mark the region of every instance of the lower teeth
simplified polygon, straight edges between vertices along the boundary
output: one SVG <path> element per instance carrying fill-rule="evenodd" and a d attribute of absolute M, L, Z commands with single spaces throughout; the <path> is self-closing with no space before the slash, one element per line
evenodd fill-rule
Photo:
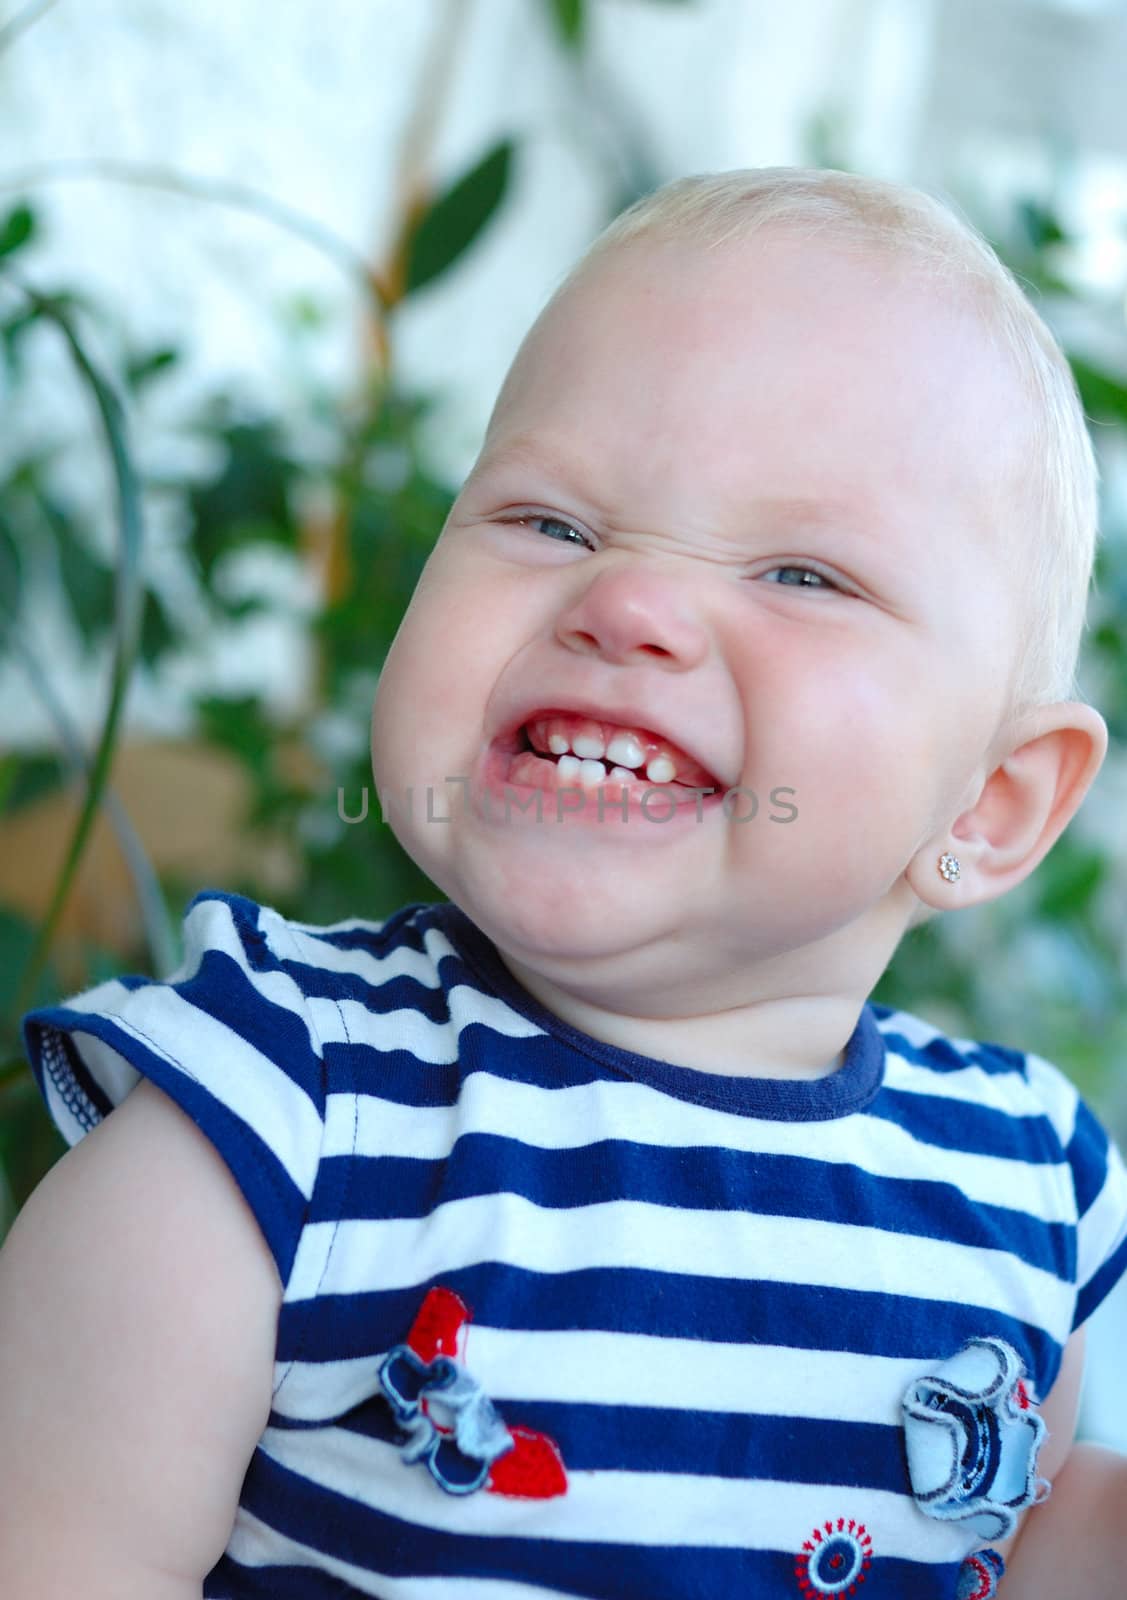
<path fill-rule="evenodd" d="M 637 781 L 639 774 L 620 766 L 613 766 L 608 773 L 605 763 L 593 758 L 581 758 L 569 753 L 560 756 L 555 764 L 562 780 L 578 783 L 584 787 L 596 787 L 610 780 L 619 783 L 632 783 Z"/>

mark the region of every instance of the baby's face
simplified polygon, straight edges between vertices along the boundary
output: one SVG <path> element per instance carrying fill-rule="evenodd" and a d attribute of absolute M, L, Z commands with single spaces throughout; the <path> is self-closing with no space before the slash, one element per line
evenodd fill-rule
<path fill-rule="evenodd" d="M 401 840 L 426 871 L 509 955 L 558 982 L 617 975 L 681 1003 L 738 1004 L 758 982 L 785 984 L 788 962 L 833 961 L 848 941 L 883 938 L 916 904 L 902 877 L 910 860 L 976 796 L 1004 710 L 1016 651 L 1017 588 L 994 514 L 1009 419 L 1019 410 L 1016 385 L 972 318 L 894 268 L 852 261 L 822 245 L 774 237 L 709 256 L 682 245 L 631 247 L 598 264 L 549 311 L 516 361 L 476 465 L 456 502 L 386 664 L 373 721 L 373 763 Z"/>

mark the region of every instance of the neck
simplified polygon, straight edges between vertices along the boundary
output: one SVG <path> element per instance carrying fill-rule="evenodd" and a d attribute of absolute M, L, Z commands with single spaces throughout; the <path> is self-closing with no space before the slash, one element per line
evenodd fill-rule
<path fill-rule="evenodd" d="M 908 908 L 896 908 L 894 915 L 886 905 L 875 926 L 845 928 L 805 950 L 788 952 L 757 964 L 741 964 L 737 972 L 709 971 L 687 976 L 680 965 L 678 980 L 616 986 L 601 962 L 597 975 L 588 978 L 544 969 L 503 949 L 499 953 L 510 973 L 542 1006 L 581 1032 L 622 1049 L 689 1068 L 724 1075 L 804 1080 L 821 1078 L 837 1070 L 865 1002 L 894 952 L 907 920 Z"/>
<path fill-rule="evenodd" d="M 502 957 L 515 978 L 545 1008 L 585 1034 L 628 1051 L 702 1071 L 725 1075 L 809 1080 L 827 1076 L 841 1065 L 844 1049 L 854 1029 L 865 997 L 841 995 L 795 995 L 731 1008 L 718 1013 L 657 1018 L 607 1010 L 561 989 L 512 959 Z"/>

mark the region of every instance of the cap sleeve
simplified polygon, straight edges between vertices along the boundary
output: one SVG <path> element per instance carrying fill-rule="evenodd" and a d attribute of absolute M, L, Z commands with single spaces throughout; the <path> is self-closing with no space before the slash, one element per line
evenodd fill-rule
<path fill-rule="evenodd" d="M 1078 1329 L 1127 1271 L 1127 1173 L 1121 1153 L 1084 1102 L 1078 1096 L 1074 1128 L 1066 1150 L 1077 1200 L 1077 1299 L 1073 1327 Z"/>
<path fill-rule="evenodd" d="M 1079 1329 L 1127 1270 L 1127 1169 L 1120 1151 L 1076 1089 L 1057 1068 L 1033 1055 L 1027 1057 L 1029 1079 L 1041 1098 L 1058 1135 L 1070 1176 L 1075 1203 L 1075 1277 L 1076 1297 L 1072 1328 Z"/>
<path fill-rule="evenodd" d="M 258 1222 L 273 1255 L 283 1284 L 288 1282 L 320 1159 L 325 1102 L 321 1052 L 306 1000 L 286 960 L 284 919 L 240 896 L 206 893 L 194 900 L 184 920 L 184 962 L 166 982 L 132 977 L 106 982 L 63 1003 L 31 1012 L 24 1020 L 24 1036 L 31 1065 L 49 1113 L 67 1144 L 74 1145 L 146 1077 L 166 1092 L 211 1141 L 229 1167 Z"/>

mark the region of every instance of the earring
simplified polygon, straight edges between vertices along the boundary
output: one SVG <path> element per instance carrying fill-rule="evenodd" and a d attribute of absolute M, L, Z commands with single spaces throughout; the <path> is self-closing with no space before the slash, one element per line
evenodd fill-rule
<path fill-rule="evenodd" d="M 941 876 L 948 882 L 954 882 L 959 879 L 961 871 L 959 859 L 949 852 L 944 852 L 938 859 L 938 870 Z"/>

